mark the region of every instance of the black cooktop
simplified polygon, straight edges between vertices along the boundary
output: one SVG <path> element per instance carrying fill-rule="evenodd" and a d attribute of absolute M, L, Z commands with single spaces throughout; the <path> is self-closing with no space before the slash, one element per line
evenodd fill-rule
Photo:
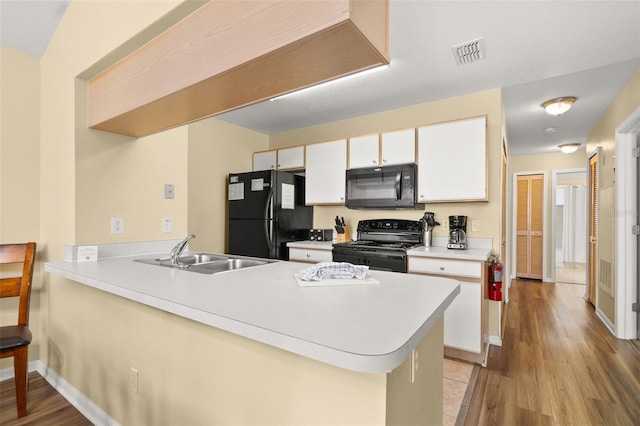
<path fill-rule="evenodd" d="M 344 247 L 348 246 L 361 247 L 371 247 L 397 249 L 409 249 L 420 244 L 405 242 L 380 242 L 369 240 L 359 240 L 357 241 L 346 242 L 340 243 L 335 243 L 334 246 L 339 246 Z"/>
<path fill-rule="evenodd" d="M 399 219 L 377 219 L 373 220 L 363 220 L 359 221 L 358 226 L 357 241 L 342 243 L 337 243 L 332 246 L 341 249 L 364 250 L 372 251 L 375 250 L 383 250 L 404 251 L 422 244 L 423 223 L 418 221 L 405 220 Z"/>

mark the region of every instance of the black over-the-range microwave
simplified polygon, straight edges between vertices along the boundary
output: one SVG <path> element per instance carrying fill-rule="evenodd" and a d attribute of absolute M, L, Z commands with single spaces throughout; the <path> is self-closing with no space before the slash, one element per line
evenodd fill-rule
<path fill-rule="evenodd" d="M 413 163 L 380 167 L 352 169 L 346 171 L 346 193 L 345 204 L 347 208 L 356 209 L 406 209 L 416 208 L 416 190 L 417 165 Z"/>

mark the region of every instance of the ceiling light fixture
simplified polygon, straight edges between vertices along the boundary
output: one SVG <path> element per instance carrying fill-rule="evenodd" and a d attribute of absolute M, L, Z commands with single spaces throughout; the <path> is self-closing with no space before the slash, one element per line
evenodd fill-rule
<path fill-rule="evenodd" d="M 564 113 L 570 109 L 572 105 L 576 102 L 577 98 L 575 97 L 560 97 L 558 98 L 552 99 L 545 102 L 541 105 L 546 111 L 549 115 L 559 115 Z"/>
<path fill-rule="evenodd" d="M 566 154 L 570 154 L 576 151 L 577 151 L 580 146 L 580 144 L 576 143 L 570 143 L 568 144 L 563 144 L 558 146 L 562 152 Z"/>
<path fill-rule="evenodd" d="M 384 64 L 373 68 L 369 68 L 359 72 L 350 74 L 334 79 L 310 86 L 291 92 L 275 97 L 270 99 L 271 102 L 278 100 L 294 95 L 307 92 L 333 83 L 339 81 L 344 81 L 350 79 L 367 75 L 383 70 L 390 68 L 390 64 Z"/>

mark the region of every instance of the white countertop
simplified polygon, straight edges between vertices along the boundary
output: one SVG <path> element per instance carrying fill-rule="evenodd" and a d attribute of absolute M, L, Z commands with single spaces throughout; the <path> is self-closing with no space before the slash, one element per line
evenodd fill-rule
<path fill-rule="evenodd" d="M 406 251 L 409 256 L 433 257 L 467 260 L 482 261 L 486 261 L 490 255 L 492 250 L 490 240 L 487 246 L 486 242 L 484 247 L 480 246 L 472 247 L 463 250 L 447 249 L 446 246 L 419 247 Z M 286 243 L 288 247 L 293 248 L 324 250 L 331 250 L 334 242 L 330 241 L 324 241 L 320 242 L 314 241 L 298 241 Z"/>
<path fill-rule="evenodd" d="M 491 248 L 468 248 L 463 250 L 447 249 L 447 247 L 439 246 L 431 247 L 418 247 L 407 251 L 407 256 L 433 257 L 464 260 L 485 261 L 489 258 L 491 252 Z"/>
<path fill-rule="evenodd" d="M 209 275 L 134 262 L 135 258 L 155 258 L 168 252 L 152 254 L 147 250 L 145 255 L 101 258 L 92 262 L 55 261 L 44 264 L 46 271 L 95 288 L 289 351 L 339 367 L 356 371 L 380 373 L 392 370 L 408 357 L 460 291 L 460 284 L 452 279 L 378 271 L 369 272 L 380 284 L 341 286 L 299 287 L 293 274 L 308 268 L 309 264 L 293 262 L 279 262 L 238 270 Z"/>
<path fill-rule="evenodd" d="M 287 242 L 287 246 L 291 248 L 313 249 L 320 250 L 332 250 L 332 247 L 335 241 L 313 241 L 307 240 L 305 241 L 301 241 Z"/>

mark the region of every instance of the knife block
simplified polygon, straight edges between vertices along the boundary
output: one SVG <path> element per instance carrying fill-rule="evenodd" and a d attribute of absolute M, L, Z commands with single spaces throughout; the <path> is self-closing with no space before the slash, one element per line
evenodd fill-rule
<path fill-rule="evenodd" d="M 352 240 L 351 238 L 350 227 L 345 225 L 344 228 L 344 233 L 340 234 L 338 232 L 337 237 L 337 242 L 348 242 Z"/>

